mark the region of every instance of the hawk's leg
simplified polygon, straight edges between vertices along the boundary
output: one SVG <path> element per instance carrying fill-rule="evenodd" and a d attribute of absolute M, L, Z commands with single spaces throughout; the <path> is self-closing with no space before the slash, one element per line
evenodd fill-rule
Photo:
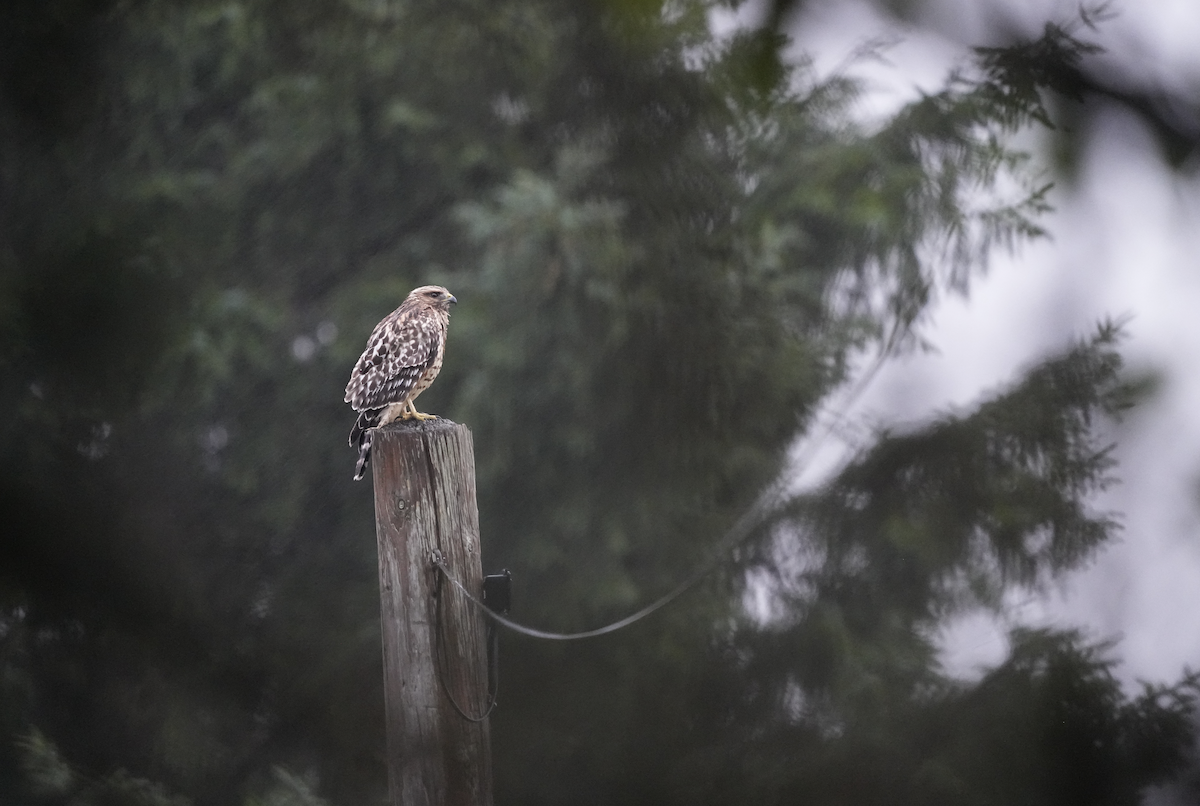
<path fill-rule="evenodd" d="M 415 419 L 422 422 L 431 419 L 437 419 L 436 415 L 425 414 L 416 410 L 414 405 L 410 400 L 405 405 L 405 409 L 401 415 L 401 419 Z"/>

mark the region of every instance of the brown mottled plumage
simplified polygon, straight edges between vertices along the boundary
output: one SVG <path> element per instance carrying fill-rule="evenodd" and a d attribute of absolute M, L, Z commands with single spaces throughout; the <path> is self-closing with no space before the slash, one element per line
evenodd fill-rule
<path fill-rule="evenodd" d="M 350 446 L 360 448 L 354 480 L 361 479 L 369 461 L 372 429 L 400 419 L 428 419 L 434 416 L 418 412 L 412 402 L 436 379 L 442 365 L 449 318 L 449 305 L 458 301 L 447 289 L 439 286 L 422 286 L 412 291 L 398 308 L 382 320 L 373 330 L 347 384 L 344 400 L 360 413 L 349 437 Z"/>

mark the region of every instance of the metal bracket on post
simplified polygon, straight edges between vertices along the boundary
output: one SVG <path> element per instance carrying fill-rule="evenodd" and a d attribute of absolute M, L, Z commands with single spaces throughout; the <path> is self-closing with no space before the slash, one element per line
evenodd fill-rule
<path fill-rule="evenodd" d="M 502 615 L 508 613 L 511 607 L 512 575 L 508 569 L 504 569 L 500 574 L 486 575 L 483 579 L 483 601 L 491 611 Z"/>

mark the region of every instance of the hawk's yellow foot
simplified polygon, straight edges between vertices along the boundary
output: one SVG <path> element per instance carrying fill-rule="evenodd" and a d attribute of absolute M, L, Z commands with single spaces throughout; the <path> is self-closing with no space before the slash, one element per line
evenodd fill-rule
<path fill-rule="evenodd" d="M 416 410 L 411 401 L 406 404 L 406 410 L 402 413 L 401 418 L 406 420 L 410 419 L 414 419 L 420 422 L 432 419 L 437 419 L 437 415 L 425 414 Z"/>

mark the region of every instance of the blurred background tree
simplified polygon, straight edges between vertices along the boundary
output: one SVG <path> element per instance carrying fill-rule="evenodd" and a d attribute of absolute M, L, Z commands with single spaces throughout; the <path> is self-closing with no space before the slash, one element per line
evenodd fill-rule
<path fill-rule="evenodd" d="M 712 34 L 709 2 L 489 2 L 27 1 L 0 10 L 0 396 L 0 492 L 8 525 L 0 542 L 0 800 L 17 803 L 368 803 L 384 801 L 377 583 L 370 488 L 354 484 L 341 388 L 370 328 L 417 284 L 440 281 L 459 296 L 444 375 L 422 401 L 474 429 L 486 566 L 514 570 L 517 617 L 547 629 L 581 630 L 626 614 L 688 575 L 765 488 L 795 471 L 790 448 L 820 433 L 865 355 L 884 359 L 920 343 L 919 322 L 938 295 L 966 291 L 992 250 L 1038 235 L 1045 189 L 1007 138 L 1050 117 L 1047 104 L 1090 47 L 1069 28 L 978 54 L 975 62 L 877 126 L 855 121 L 856 82 L 780 62 L 776 29 Z M 969 685 L 942 673 L 931 638 L 941 620 L 1078 566 L 1112 536 L 1115 523 L 1086 504 L 1112 471 L 1099 423 L 1132 403 L 1108 324 L 971 411 L 875 438 L 821 488 L 788 497 L 714 576 L 674 607 L 612 638 L 560 647 L 506 637 L 493 739 L 499 803 L 1131 803 L 1179 770 L 1191 742 L 1192 677 L 1130 697 L 1113 681 L 1111 652 L 1071 632 L 1018 634 L 1009 660 Z"/>

